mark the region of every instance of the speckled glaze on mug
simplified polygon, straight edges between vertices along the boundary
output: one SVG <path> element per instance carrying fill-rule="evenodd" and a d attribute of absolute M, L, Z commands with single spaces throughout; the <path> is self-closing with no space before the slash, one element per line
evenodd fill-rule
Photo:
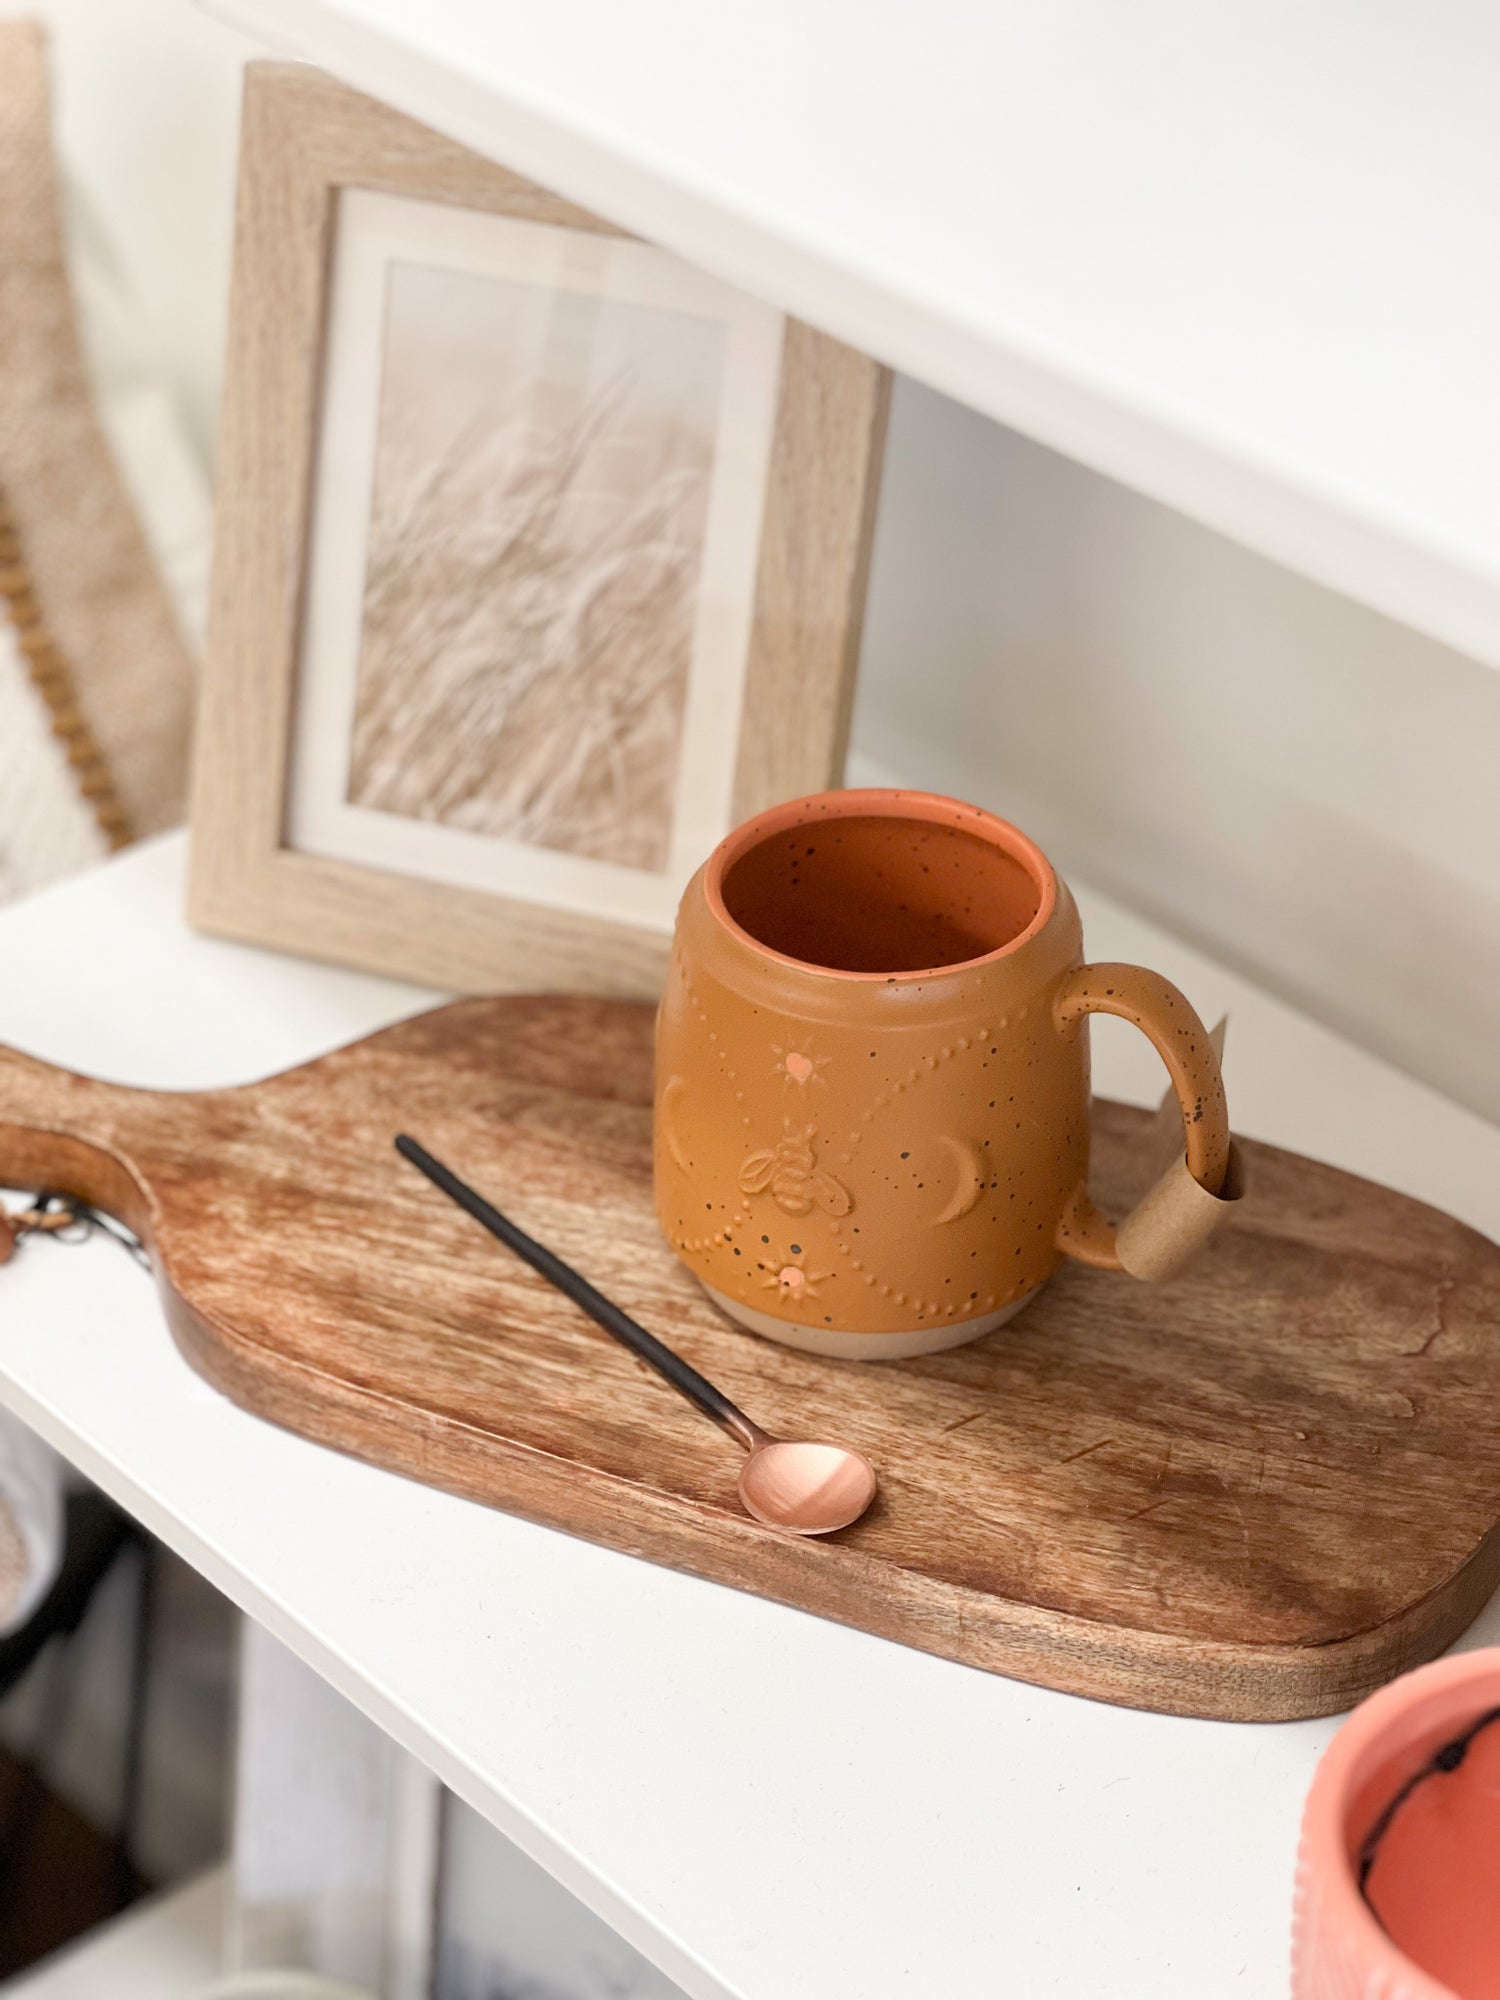
<path fill-rule="evenodd" d="M 1162 1054 L 1184 1112 L 1188 1167 L 1200 1187 L 1219 1192 L 1230 1143 L 1217 1057 L 1197 1015 L 1168 981 L 1132 966 L 1085 966 L 1077 907 L 1041 851 L 1013 826 L 980 809 L 928 793 L 850 789 L 773 807 L 723 841 L 685 891 L 657 1031 L 655 1182 L 659 1220 L 670 1242 L 722 1309 L 750 1329 L 796 1347 L 843 1356 L 885 1360 L 951 1347 L 987 1333 L 1019 1312 L 1067 1254 L 1106 1268 L 1121 1269 L 1115 1230 L 1088 1198 L 1089 1012 L 1113 1012 L 1141 1026 Z"/>

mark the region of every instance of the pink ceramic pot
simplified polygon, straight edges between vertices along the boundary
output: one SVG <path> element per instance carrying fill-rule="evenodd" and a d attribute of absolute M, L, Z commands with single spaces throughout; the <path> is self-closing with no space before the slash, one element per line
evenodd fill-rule
<path fill-rule="evenodd" d="M 1318 1766 L 1303 1817 L 1293 1932 L 1293 2000 L 1493 2000 L 1500 1995 L 1500 1648 L 1443 1659 L 1405 1676 L 1366 1701 L 1341 1728 Z"/>

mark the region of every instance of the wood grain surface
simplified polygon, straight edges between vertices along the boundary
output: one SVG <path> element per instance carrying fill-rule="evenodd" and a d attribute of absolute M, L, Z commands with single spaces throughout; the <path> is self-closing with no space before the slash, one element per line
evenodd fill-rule
<path fill-rule="evenodd" d="M 287 792 L 306 596 L 331 268 L 341 190 L 363 189 L 616 237 L 625 232 L 306 65 L 250 64 L 245 91 L 208 653 L 195 749 L 190 917 L 206 930 L 464 992 L 555 984 L 575 992 L 655 998 L 665 973 L 670 936 L 632 924 L 302 852 L 287 842 Z M 787 320 L 743 700 L 738 718 L 730 823 L 770 803 L 838 784 L 842 774 L 889 400 L 890 371 L 821 332 Z"/>
<path fill-rule="evenodd" d="M 334 1447 L 567 1531 L 989 1670 L 1128 1705 L 1245 1720 L 1335 1712 L 1452 1641 L 1492 1593 L 1500 1564 L 1500 1249 L 1458 1223 L 1405 1197 L 1265 1145 L 1245 1145 L 1251 1194 L 1189 1270 L 1165 1287 L 1068 1266 L 1019 1320 L 982 1343 L 884 1366 L 818 1359 L 758 1340 L 721 1320 L 659 1238 L 650 1200 L 651 1009 L 634 1003 L 533 997 L 459 1002 L 267 1082 L 212 1094 L 139 1093 L 81 1079 L 0 1050 L 0 1182 L 59 1187 L 107 1208 L 151 1241 L 171 1327 L 191 1362 L 245 1408 Z M 698 1366 L 772 1432 L 844 1439 L 869 1455 L 882 1477 L 875 1509 L 843 1535 L 813 1546 L 756 1525 L 736 1505 L 738 1455 L 726 1439 L 442 1197 L 391 1150 L 406 1128 Z M 1148 1113 L 1096 1103 L 1094 1184 L 1101 1201 L 1120 1208 L 1153 1176 Z"/>

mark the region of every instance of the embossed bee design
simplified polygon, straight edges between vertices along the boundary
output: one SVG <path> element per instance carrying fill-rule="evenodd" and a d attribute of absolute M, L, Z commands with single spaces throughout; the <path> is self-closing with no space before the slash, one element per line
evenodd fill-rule
<path fill-rule="evenodd" d="M 747 1195 L 769 1190 L 778 1207 L 791 1216 L 807 1215 L 816 1206 L 830 1216 L 841 1217 L 849 1213 L 853 1201 L 846 1188 L 833 1176 L 817 1166 L 814 1125 L 796 1126 L 787 1118 L 783 1137 L 774 1148 L 757 1151 L 747 1158 L 739 1173 L 739 1186 Z"/>

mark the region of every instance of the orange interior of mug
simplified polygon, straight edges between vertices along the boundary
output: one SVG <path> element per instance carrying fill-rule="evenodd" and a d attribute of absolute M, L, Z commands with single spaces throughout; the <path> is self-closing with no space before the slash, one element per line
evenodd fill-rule
<path fill-rule="evenodd" d="M 1363 1877 L 1364 1898 L 1395 1946 L 1461 2000 L 1500 2000 L 1500 1790 L 1500 1712 L 1488 1708 L 1458 1727 L 1450 1714 L 1436 1727 L 1418 1711 L 1419 1733 L 1410 1741 L 1381 1745 L 1368 1770 L 1356 1774 L 1353 1807 L 1345 1823 L 1352 1867 Z"/>
<path fill-rule="evenodd" d="M 884 977 L 936 970 L 975 961 L 1014 947 L 1043 922 L 1055 899 L 1055 881 L 1046 860 L 1024 835 L 993 816 L 932 795 L 865 791 L 827 794 L 770 810 L 732 834 L 711 860 L 707 884 L 710 902 L 754 943 L 778 956 L 835 973 Z"/>

